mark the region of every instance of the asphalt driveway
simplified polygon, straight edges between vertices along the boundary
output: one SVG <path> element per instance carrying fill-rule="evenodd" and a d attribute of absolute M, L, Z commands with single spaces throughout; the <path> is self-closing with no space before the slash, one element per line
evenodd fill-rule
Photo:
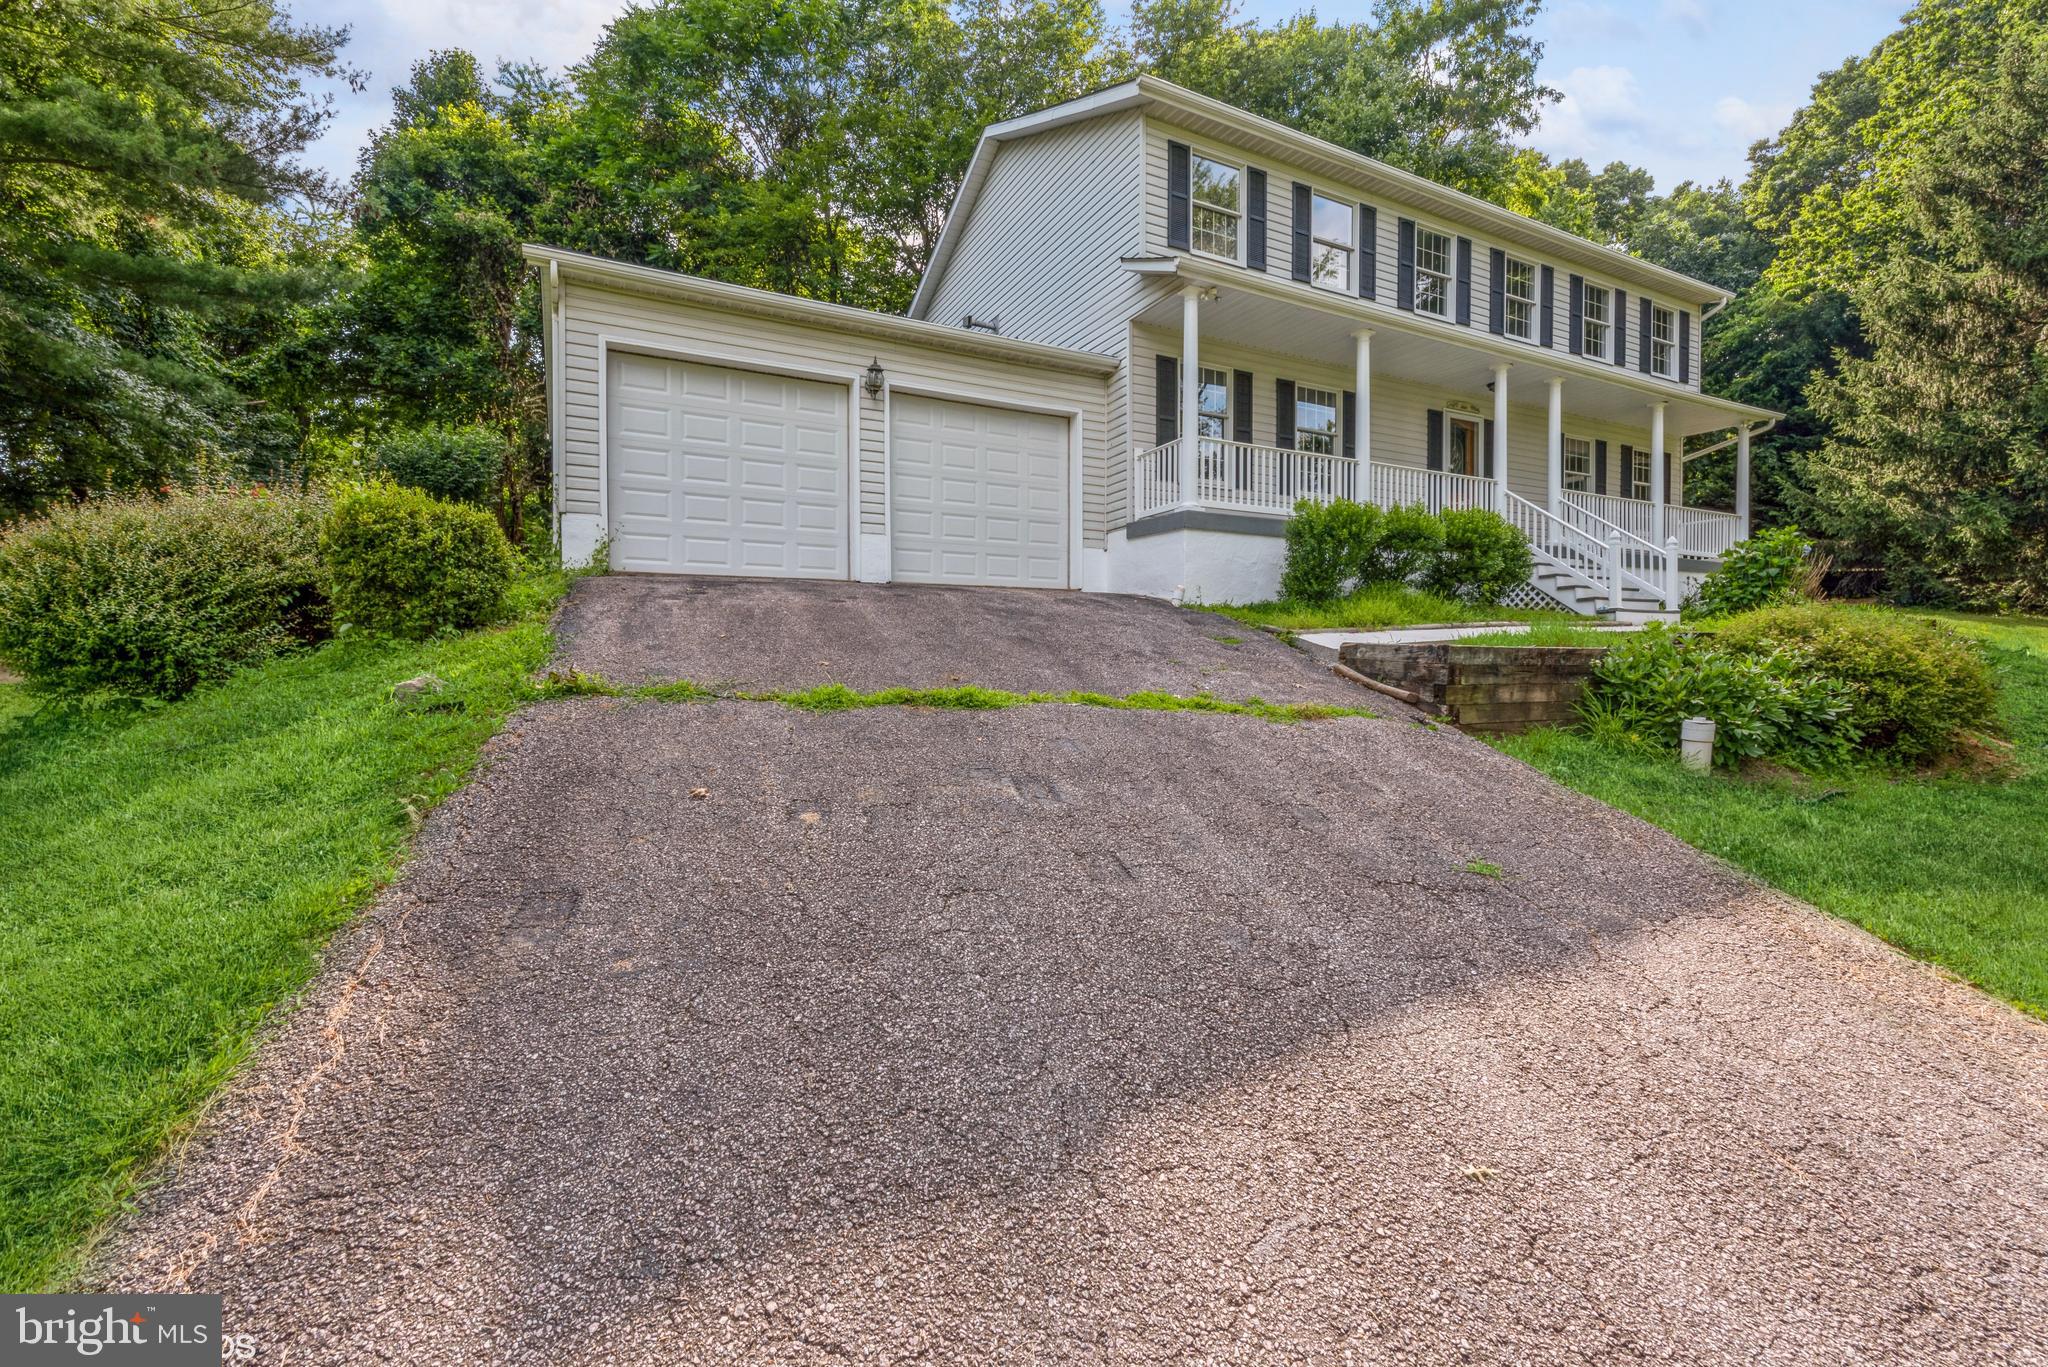
<path fill-rule="evenodd" d="M 482 776 L 430 820 L 408 875 L 332 948 L 316 987 L 105 1256 L 108 1285 L 223 1292 L 230 1322 L 274 1362 L 730 1362 L 2039 1361 L 2048 1324 L 2048 1031 L 1833 921 L 1753 888 L 1653 829 L 1568 792 L 1463 737 L 1392 715 L 1281 726 L 1245 717 L 1041 705 L 988 714 L 891 708 L 818 715 L 771 703 L 678 704 L 586 698 L 529 709 L 493 744 Z M 1024 646 L 934 635 L 938 599 L 882 590 L 832 655 L 795 644 L 847 613 L 840 589 L 783 591 L 781 659 L 828 658 L 861 686 L 959 681 L 1053 688 L 1203 668 L 1211 620 L 1125 601 L 1042 594 L 1042 634 Z M 754 631 L 761 595 L 700 592 L 679 639 L 636 642 L 647 677 L 732 678 L 762 667 L 716 640 Z M 586 583 L 565 616 L 564 663 L 619 672 L 610 607 L 657 591 Z M 1269 699 L 1325 685 L 1301 659 L 1267 641 L 1223 667 Z M 796 663 L 750 682 L 803 687 Z"/>

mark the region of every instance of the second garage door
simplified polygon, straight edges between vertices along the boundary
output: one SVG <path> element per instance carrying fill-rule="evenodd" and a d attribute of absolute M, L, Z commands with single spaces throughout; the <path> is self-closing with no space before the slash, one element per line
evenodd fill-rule
<path fill-rule="evenodd" d="M 1070 460 L 1069 423 L 1065 418 L 955 401 L 898 394 L 891 402 L 891 487 L 892 577 L 904 581 L 1055 587 L 1068 587 L 1067 498 Z"/>

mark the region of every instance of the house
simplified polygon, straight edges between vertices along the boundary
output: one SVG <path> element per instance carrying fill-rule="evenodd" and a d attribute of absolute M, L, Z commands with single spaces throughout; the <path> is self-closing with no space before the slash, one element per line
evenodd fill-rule
<path fill-rule="evenodd" d="M 1227 601 L 1271 597 L 1278 582 L 1288 513 L 1300 496 L 1499 510 L 1525 533 L 1537 557 L 1525 601 L 1637 615 L 1664 611 L 1747 530 L 1748 442 L 1779 415 L 1702 392 L 1698 334 L 1728 293 L 1148 76 L 986 130 L 907 318 L 856 310 L 538 246 L 525 253 L 542 270 L 556 502 L 565 556 L 581 560 L 605 543 L 614 569 L 1061 587 Z M 1685 462 L 1733 443 L 1738 467 L 1736 507 L 1724 511 L 1685 504 Z M 1719 438 L 1682 458 L 1689 436 Z"/>

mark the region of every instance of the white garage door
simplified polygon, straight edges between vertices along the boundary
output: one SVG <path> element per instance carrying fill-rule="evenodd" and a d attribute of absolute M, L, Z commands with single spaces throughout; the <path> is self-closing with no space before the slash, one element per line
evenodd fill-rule
<path fill-rule="evenodd" d="M 1066 512 L 1070 455 L 1067 419 L 966 403 L 900 395 L 891 400 L 891 487 L 892 577 L 907 581 L 1058 587 L 1069 585 Z"/>
<path fill-rule="evenodd" d="M 615 353 L 610 359 L 606 421 L 612 566 L 618 570 L 765 576 L 849 577 L 849 457 L 846 388 L 830 384 L 757 372 Z"/>

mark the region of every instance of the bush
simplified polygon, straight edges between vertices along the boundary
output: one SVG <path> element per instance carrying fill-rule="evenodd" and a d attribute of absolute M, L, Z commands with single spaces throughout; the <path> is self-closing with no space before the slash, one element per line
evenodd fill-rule
<path fill-rule="evenodd" d="M 505 449 L 505 439 L 490 428 L 475 425 L 458 427 L 432 426 L 393 433 L 384 438 L 375 449 L 376 466 L 398 483 L 449 500 L 479 505 L 488 502 L 499 484 Z"/>
<path fill-rule="evenodd" d="M 490 513 L 389 483 L 348 486 L 338 494 L 320 537 L 320 551 L 335 620 L 360 629 L 415 638 L 484 624 L 501 616 L 507 589 L 518 564 L 516 555 Z"/>
<path fill-rule="evenodd" d="M 323 506 L 315 497 L 249 488 L 221 487 L 150 496 L 109 496 L 59 510 L 0 534 L 0 656 L 35 684 L 77 693 L 105 690 L 132 696 L 172 698 L 324 633 L 326 617 L 315 552 Z"/>
<path fill-rule="evenodd" d="M 1809 604 L 1758 610 L 1717 623 L 1715 635 L 1723 650 L 1754 656 L 1795 651 L 1814 670 L 1845 688 L 1851 699 L 1851 718 L 1866 751 L 1877 757 L 1910 764 L 1926 763 L 1954 752 L 1966 732 L 1990 728 L 1996 716 L 1995 680 L 1978 646 L 1938 622 L 1885 611 Z"/>
<path fill-rule="evenodd" d="M 1299 499 L 1286 526 L 1286 559 L 1279 591 L 1285 600 L 1307 603 L 1325 603 L 1337 598 L 1349 582 L 1357 578 L 1377 542 L 1382 518 L 1379 508 L 1342 499 L 1323 501 Z"/>
<path fill-rule="evenodd" d="M 1389 509 L 1380 518 L 1379 535 L 1362 562 L 1359 577 L 1362 584 L 1409 584 L 1420 578 L 1445 547 L 1445 525 L 1442 519 L 1419 505 Z"/>
<path fill-rule="evenodd" d="M 1705 578 L 1691 607 L 1702 618 L 1718 617 L 1797 601 L 1811 543 L 1796 527 L 1781 527 L 1758 533 L 1729 548 L 1718 567 Z"/>
<path fill-rule="evenodd" d="M 1533 555 L 1525 537 L 1506 519 L 1487 509 L 1448 510 L 1441 515 L 1444 548 L 1423 570 L 1420 581 L 1426 590 L 1471 605 L 1498 603 L 1510 589 L 1527 581 L 1533 567 Z"/>
<path fill-rule="evenodd" d="M 1679 632 L 1654 624 L 1614 645 L 1597 664 L 1581 712 L 1594 736 L 1666 750 L 1678 748 L 1680 724 L 1689 717 L 1705 715 L 1716 722 L 1715 762 L 1732 767 L 1751 758 L 1771 758 L 1814 767 L 1837 766 L 1851 759 L 1858 734 L 1850 691 L 1792 651 L 1748 654 L 1726 648 L 1712 638 Z"/>

